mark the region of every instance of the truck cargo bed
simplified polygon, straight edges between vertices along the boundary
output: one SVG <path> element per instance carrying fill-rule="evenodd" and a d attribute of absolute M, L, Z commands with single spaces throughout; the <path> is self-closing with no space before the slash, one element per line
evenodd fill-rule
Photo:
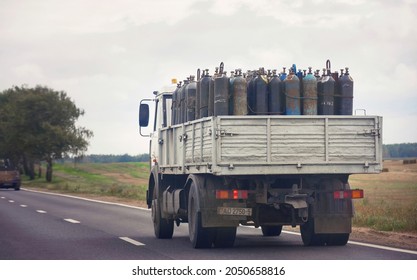
<path fill-rule="evenodd" d="M 158 163 L 163 173 L 172 174 L 210 173 L 217 175 L 267 175 L 290 174 L 334 174 L 379 173 L 382 169 L 382 118 L 377 116 L 219 116 L 205 118 L 161 129 L 159 133 L 159 154 Z"/>

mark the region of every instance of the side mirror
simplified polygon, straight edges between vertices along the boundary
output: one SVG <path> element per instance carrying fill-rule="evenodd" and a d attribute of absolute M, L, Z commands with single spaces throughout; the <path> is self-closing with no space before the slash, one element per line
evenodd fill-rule
<path fill-rule="evenodd" d="M 141 103 L 139 107 L 139 126 L 142 127 L 147 127 L 149 123 L 149 105 L 147 104 L 143 104 Z"/>

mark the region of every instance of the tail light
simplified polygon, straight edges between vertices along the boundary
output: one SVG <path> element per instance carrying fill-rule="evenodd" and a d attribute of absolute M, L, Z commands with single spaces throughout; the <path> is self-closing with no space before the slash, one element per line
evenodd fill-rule
<path fill-rule="evenodd" d="M 242 199 L 247 199 L 248 197 L 248 191 L 246 190 L 216 190 L 216 199 L 231 199 L 235 200 Z"/>
<path fill-rule="evenodd" d="M 348 190 L 338 191 L 334 191 L 334 199 L 359 199 L 364 197 L 364 191 L 360 189 L 355 189 L 353 190 Z"/>

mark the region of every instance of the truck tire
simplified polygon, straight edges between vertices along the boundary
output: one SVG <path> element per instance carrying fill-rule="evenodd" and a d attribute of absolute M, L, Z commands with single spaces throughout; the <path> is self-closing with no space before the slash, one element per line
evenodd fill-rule
<path fill-rule="evenodd" d="M 345 233 L 341 234 L 327 234 L 326 239 L 326 244 L 329 246 L 345 246 L 347 243 L 349 239 L 349 235 L 348 233 Z"/>
<path fill-rule="evenodd" d="M 160 199 L 158 197 L 157 190 L 157 186 L 155 186 L 153 191 L 152 210 L 152 218 L 154 227 L 154 231 L 155 235 L 158 239 L 168 239 L 172 238 L 174 229 L 174 221 L 175 220 L 162 218 L 161 213 Z"/>
<path fill-rule="evenodd" d="M 282 225 L 275 226 L 271 226 L 263 225 L 265 226 L 261 226 L 262 232 L 264 237 L 265 236 L 279 236 L 281 233 L 282 229 Z"/>
<path fill-rule="evenodd" d="M 214 229 L 210 228 L 202 228 L 202 221 L 198 193 L 198 189 L 194 181 L 192 181 L 190 188 L 188 200 L 188 217 L 189 237 L 192 244 L 193 248 L 211 248 L 214 240 Z"/>
<path fill-rule="evenodd" d="M 325 237 L 327 237 L 323 234 L 316 234 L 314 230 L 314 219 L 310 218 L 305 224 L 301 225 L 300 229 L 302 240 L 305 246 L 321 246 L 325 245 L 326 242 Z"/>
<path fill-rule="evenodd" d="M 225 228 L 217 228 L 215 234 L 214 243 L 213 241 L 214 247 L 221 248 L 226 248 L 233 247 L 236 236 L 237 227 L 227 227 Z"/>

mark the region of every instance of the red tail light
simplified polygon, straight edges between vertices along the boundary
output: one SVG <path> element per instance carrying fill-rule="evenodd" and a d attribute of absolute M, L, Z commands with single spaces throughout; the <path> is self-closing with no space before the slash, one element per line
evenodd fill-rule
<path fill-rule="evenodd" d="M 246 190 L 216 190 L 216 199 L 231 199 L 235 200 L 242 199 L 247 199 L 248 197 L 248 191 Z"/>
<path fill-rule="evenodd" d="M 359 199 L 364 197 L 364 191 L 360 189 L 356 189 L 354 190 L 348 190 L 338 191 L 334 191 L 334 199 Z"/>

